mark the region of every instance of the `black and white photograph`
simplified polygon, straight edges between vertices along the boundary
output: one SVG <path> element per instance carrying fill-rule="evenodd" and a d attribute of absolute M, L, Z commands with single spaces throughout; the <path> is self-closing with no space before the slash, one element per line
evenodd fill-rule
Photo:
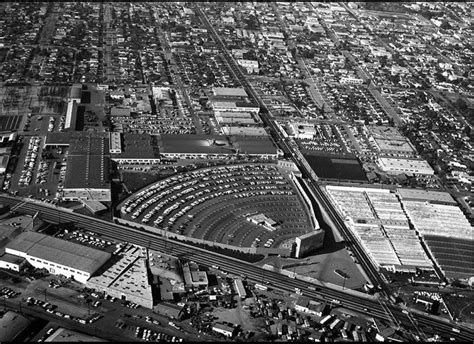
<path fill-rule="evenodd" d="M 474 139 L 473 2 L 327 1 L 179 1 L 119 2 L 21 1 L 0 3 L 0 343 L 17 342 L 297 342 L 474 342 Z"/>

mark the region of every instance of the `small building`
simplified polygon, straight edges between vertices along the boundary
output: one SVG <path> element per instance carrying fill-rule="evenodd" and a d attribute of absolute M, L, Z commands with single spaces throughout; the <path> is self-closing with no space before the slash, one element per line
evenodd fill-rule
<path fill-rule="evenodd" d="M 89 200 L 81 200 L 86 209 L 87 209 L 94 214 L 99 214 L 107 210 L 108 208 L 100 202 L 99 201 Z"/>
<path fill-rule="evenodd" d="M 183 307 L 170 303 L 164 302 L 160 303 L 154 307 L 154 311 L 167 317 L 174 320 L 179 320 L 182 318 L 183 314 Z"/>
<path fill-rule="evenodd" d="M 263 227 L 271 231 L 275 231 L 277 224 L 278 223 L 268 217 L 264 214 L 256 214 L 247 217 L 247 220 L 256 225 L 262 226 Z"/>
<path fill-rule="evenodd" d="M 19 272 L 22 267 L 26 262 L 26 259 L 18 256 L 7 253 L 6 253 L 1 256 L 0 257 L 0 268 L 8 269 L 14 271 Z"/>
<path fill-rule="evenodd" d="M 308 300 L 310 299 L 306 297 L 300 297 L 297 301 L 295 305 L 295 310 L 299 312 L 302 312 L 314 315 L 321 317 L 325 312 L 327 307 L 327 303 L 320 303 L 312 300 Z"/>
<path fill-rule="evenodd" d="M 110 153 L 119 154 L 122 152 L 121 143 L 121 137 L 120 133 L 115 132 L 111 132 L 113 133 L 110 133 L 110 140 L 109 147 Z"/>
<path fill-rule="evenodd" d="M 234 282 L 235 288 L 237 292 L 238 295 L 242 300 L 246 298 L 246 293 L 247 295 L 245 288 L 241 279 L 235 279 Z"/>
<path fill-rule="evenodd" d="M 226 324 L 218 323 L 217 323 L 212 326 L 212 331 L 223 335 L 229 338 L 232 338 L 236 332 L 236 328 L 230 326 Z"/>
<path fill-rule="evenodd" d="M 207 275 L 205 271 L 200 271 L 198 266 L 194 263 L 188 262 L 183 267 L 183 273 L 185 288 L 191 289 L 194 288 L 206 288 L 208 285 L 208 280 Z"/>
<path fill-rule="evenodd" d="M 417 295 L 415 301 L 415 303 L 421 303 L 425 305 L 425 306 L 429 308 L 433 306 L 434 302 L 434 300 L 428 297 L 421 295 Z"/>

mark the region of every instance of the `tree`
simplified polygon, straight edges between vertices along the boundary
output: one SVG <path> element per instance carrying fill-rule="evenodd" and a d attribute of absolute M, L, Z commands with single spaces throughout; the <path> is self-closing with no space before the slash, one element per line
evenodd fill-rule
<path fill-rule="evenodd" d="M 463 111 L 467 110 L 468 107 L 466 101 L 462 98 L 458 98 L 455 103 L 455 106 L 461 111 Z"/>

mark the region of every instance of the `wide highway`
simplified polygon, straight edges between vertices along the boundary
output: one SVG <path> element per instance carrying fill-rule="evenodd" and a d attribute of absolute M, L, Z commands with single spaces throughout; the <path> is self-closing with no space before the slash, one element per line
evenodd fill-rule
<path fill-rule="evenodd" d="M 243 275 L 250 281 L 259 283 L 268 282 L 270 287 L 290 292 L 295 292 L 295 288 L 299 288 L 303 294 L 311 298 L 339 304 L 344 307 L 390 321 L 392 320 L 392 316 L 388 314 L 387 309 L 401 325 L 408 328 L 413 328 L 413 318 L 427 335 L 436 333 L 462 340 L 474 340 L 474 331 L 469 329 L 461 328 L 454 323 L 439 317 L 433 316 L 419 312 L 411 312 L 411 319 L 401 308 L 395 305 L 383 305 L 375 297 L 359 293 L 346 292 L 326 286 L 313 284 L 306 281 L 285 276 L 276 271 L 270 271 L 246 262 L 180 242 L 168 239 L 157 234 L 97 219 L 34 200 L 16 198 L 5 195 L 0 195 L 0 203 L 9 205 L 11 209 L 20 204 L 16 211 L 32 215 L 39 213 L 41 219 L 56 223 L 73 223 L 77 226 L 84 229 L 118 241 L 128 242 L 155 250 L 162 251 L 185 259 L 192 260 L 201 265 L 206 266 L 218 265 L 221 269 L 238 276 Z M 459 329 L 459 333 L 452 331 L 453 327 Z"/>

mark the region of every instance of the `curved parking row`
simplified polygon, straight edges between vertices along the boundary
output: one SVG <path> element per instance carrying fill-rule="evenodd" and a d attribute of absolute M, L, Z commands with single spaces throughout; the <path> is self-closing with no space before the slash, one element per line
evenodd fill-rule
<path fill-rule="evenodd" d="M 142 190 L 123 202 L 120 208 L 123 218 L 150 225 L 183 235 L 210 241 L 245 247 L 266 247 L 277 246 L 287 240 L 305 233 L 310 229 L 309 219 L 294 188 L 288 179 L 282 175 L 275 165 L 267 164 L 242 164 L 207 168 L 181 174 L 158 182 Z M 247 216 L 263 213 L 276 222 L 275 230 L 271 231 L 248 221 Z"/>

